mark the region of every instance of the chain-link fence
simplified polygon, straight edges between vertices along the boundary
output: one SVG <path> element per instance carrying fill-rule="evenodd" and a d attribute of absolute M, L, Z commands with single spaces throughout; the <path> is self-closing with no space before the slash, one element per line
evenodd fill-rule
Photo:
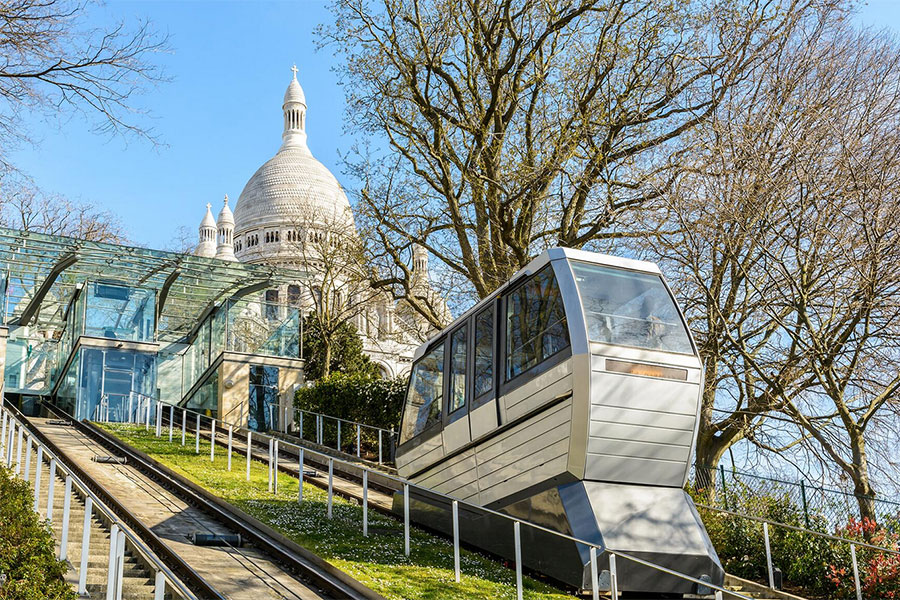
<path fill-rule="evenodd" d="M 711 490 L 706 501 L 717 507 L 747 513 L 751 516 L 770 518 L 773 505 L 777 504 L 781 510 L 790 510 L 801 525 L 809 529 L 830 530 L 846 525 L 851 518 L 860 519 L 859 501 L 854 494 L 809 483 L 805 481 L 787 481 L 719 467 L 702 467 L 695 464 L 692 478 L 695 488 Z M 897 520 L 900 516 L 900 503 L 878 498 L 872 498 L 878 521 Z"/>

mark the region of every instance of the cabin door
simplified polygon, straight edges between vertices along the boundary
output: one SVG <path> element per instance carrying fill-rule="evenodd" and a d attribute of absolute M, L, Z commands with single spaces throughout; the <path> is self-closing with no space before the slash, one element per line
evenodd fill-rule
<path fill-rule="evenodd" d="M 496 386 L 497 327 L 496 301 L 470 318 L 470 327 L 471 335 L 469 364 L 471 373 L 469 418 L 471 439 L 476 440 L 490 433 L 498 427 L 498 416 Z"/>
<path fill-rule="evenodd" d="M 471 439 L 469 423 L 470 371 L 469 367 L 470 345 L 470 330 L 469 323 L 464 323 L 450 334 L 445 368 L 446 378 L 446 406 L 444 410 L 443 442 L 445 455 L 450 453 L 470 443 Z"/>

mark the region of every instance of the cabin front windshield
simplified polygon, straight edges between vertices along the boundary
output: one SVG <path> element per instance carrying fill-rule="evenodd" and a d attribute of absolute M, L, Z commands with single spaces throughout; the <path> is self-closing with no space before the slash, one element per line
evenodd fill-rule
<path fill-rule="evenodd" d="M 597 342 L 693 355 L 693 349 L 687 332 L 673 299 L 658 275 L 628 271 L 587 263 L 572 261 L 571 265 L 582 301 L 589 340 Z"/>
<path fill-rule="evenodd" d="M 406 442 L 440 420 L 442 405 L 444 353 L 444 346 L 443 342 L 433 349 L 416 363 L 411 374 L 401 429 L 400 444 Z"/>

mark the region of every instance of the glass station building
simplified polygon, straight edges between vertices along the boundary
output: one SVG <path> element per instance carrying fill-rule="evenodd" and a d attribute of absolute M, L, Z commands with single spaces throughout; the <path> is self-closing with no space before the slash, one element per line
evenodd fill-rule
<path fill-rule="evenodd" d="M 0 290 L 3 302 L 0 329 L 0 382 L 4 396 L 29 413 L 41 399 L 58 405 L 77 418 L 135 421 L 159 402 L 200 411 L 231 423 L 259 430 L 280 429 L 291 408 L 294 391 L 303 383 L 300 336 L 301 318 L 299 307 L 262 302 L 268 289 L 305 280 L 307 273 L 216 259 L 0 228 Z"/>

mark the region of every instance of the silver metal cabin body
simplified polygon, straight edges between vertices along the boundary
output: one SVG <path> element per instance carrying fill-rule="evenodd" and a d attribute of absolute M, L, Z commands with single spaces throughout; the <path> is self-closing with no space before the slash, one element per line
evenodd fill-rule
<path fill-rule="evenodd" d="M 567 249 L 551 249 L 532 261 L 509 282 L 416 351 L 396 455 L 399 474 L 428 489 L 495 510 L 719 584 L 725 575 L 690 497 L 683 490 L 695 441 L 703 376 L 701 362 L 682 315 L 656 264 Z M 575 587 L 590 588 L 588 548 L 523 526 L 523 564 Z M 513 557 L 512 524 L 503 519 L 461 509 L 462 540 L 501 556 Z M 695 585 L 622 559 L 617 564 L 621 589 L 647 592 L 696 593 Z M 450 519 L 445 498 L 424 490 L 413 490 L 412 519 L 440 530 L 449 531 Z M 395 509 L 402 509 L 402 497 L 395 497 Z"/>

